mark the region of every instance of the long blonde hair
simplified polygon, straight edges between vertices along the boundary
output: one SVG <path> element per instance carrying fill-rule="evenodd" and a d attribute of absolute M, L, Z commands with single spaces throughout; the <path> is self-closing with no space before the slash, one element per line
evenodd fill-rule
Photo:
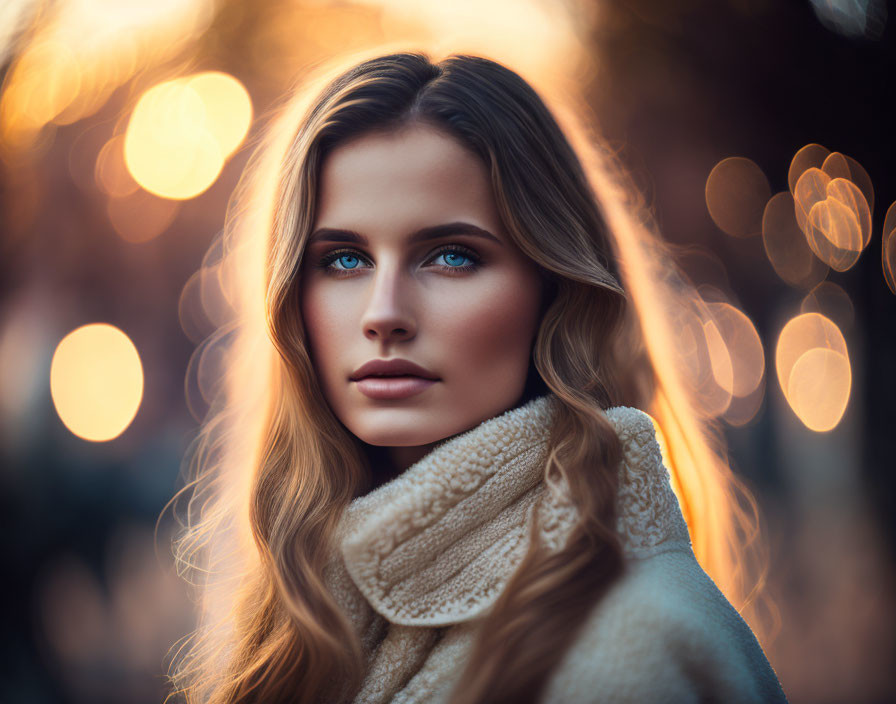
<path fill-rule="evenodd" d="M 657 301 L 668 298 L 672 286 L 650 269 L 669 257 L 605 151 L 590 149 L 594 138 L 572 146 L 587 133 L 569 121 L 565 128 L 530 84 L 500 63 L 478 56 L 452 55 L 436 63 L 420 52 L 374 56 L 320 76 L 321 90 L 302 89 L 281 109 L 252 158 L 231 209 L 214 278 L 219 283 L 231 315 L 203 349 L 221 362 L 220 381 L 189 457 L 189 481 L 177 498 L 189 500 L 175 551 L 183 574 L 195 582 L 200 600 L 200 625 L 175 654 L 170 670 L 175 692 L 190 702 L 348 702 L 361 686 L 366 664 L 358 634 L 327 589 L 323 575 L 343 509 L 370 481 L 370 468 L 361 447 L 328 407 L 311 364 L 300 314 L 299 277 L 304 246 L 312 225 L 321 164 L 333 148 L 362 133 L 425 123 L 454 137 L 484 160 L 505 229 L 517 247 L 539 265 L 549 293 L 535 342 L 526 394 L 554 393 L 561 402 L 551 432 L 545 477 L 563 477 L 577 503 L 580 521 L 563 551 L 550 554 L 536 541 L 483 624 L 452 703 L 537 701 L 555 665 L 576 634 L 585 614 L 624 570 L 614 508 L 622 446 L 603 410 L 618 404 L 648 409 L 666 431 L 667 458 L 699 559 L 736 605 L 745 602 L 744 575 L 732 570 L 755 534 L 755 503 L 713 451 L 712 424 L 702 416 L 680 372 L 667 358 L 670 333 L 657 318 Z M 735 498 L 746 497 L 750 515 Z"/>

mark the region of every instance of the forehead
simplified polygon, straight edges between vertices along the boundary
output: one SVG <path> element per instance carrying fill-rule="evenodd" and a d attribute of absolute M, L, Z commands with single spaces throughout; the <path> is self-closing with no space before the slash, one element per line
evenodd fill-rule
<path fill-rule="evenodd" d="M 469 217 L 486 221 L 495 227 L 497 214 L 486 168 L 480 159 L 461 145 L 455 138 L 430 126 L 413 125 L 394 132 L 365 134 L 337 147 L 326 158 L 322 166 L 318 199 L 317 225 L 366 227 L 378 221 L 394 224 L 399 220 L 408 225 L 430 226 L 432 219 Z"/>

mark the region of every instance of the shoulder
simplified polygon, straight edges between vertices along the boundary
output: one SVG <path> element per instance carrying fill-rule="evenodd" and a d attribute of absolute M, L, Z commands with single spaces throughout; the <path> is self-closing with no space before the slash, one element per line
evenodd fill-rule
<path fill-rule="evenodd" d="M 690 536 L 678 499 L 672 487 L 670 473 L 664 463 L 653 420 L 649 414 L 635 407 L 617 406 L 607 410 L 606 415 L 615 428 L 623 447 L 623 457 L 619 468 L 618 513 L 617 527 L 627 555 L 642 557 L 673 547 L 691 545 Z"/>
<path fill-rule="evenodd" d="M 547 701 L 586 704 L 591 701 L 612 702 L 695 702 L 707 700 L 734 702 L 786 702 L 783 691 L 754 634 L 700 566 L 689 548 L 679 548 L 628 561 L 626 571 L 589 614 L 577 639 L 560 664 L 550 684 Z"/>
<path fill-rule="evenodd" d="M 643 447 L 649 444 L 651 438 L 655 438 L 655 430 L 651 416 L 639 408 L 627 406 L 615 406 L 605 410 L 605 414 L 614 426 L 621 440 L 625 443 L 631 443 L 635 446 Z"/>
<path fill-rule="evenodd" d="M 627 556 L 642 557 L 683 546 L 691 547 L 690 534 L 672 485 L 669 471 L 664 464 L 653 421 L 650 415 L 636 407 L 616 406 L 604 411 L 621 441 L 623 453 L 618 469 L 617 516 L 616 528 Z M 578 513 L 565 479 L 561 476 L 546 483 L 547 495 L 538 510 L 541 515 L 542 539 L 551 549 L 560 549 L 578 519 Z"/>
<path fill-rule="evenodd" d="M 592 702 L 696 702 L 708 700 L 732 702 L 787 702 L 778 681 L 753 632 L 698 563 L 692 549 L 689 533 L 663 459 L 651 416 L 634 407 L 615 407 L 605 410 L 622 443 L 623 455 L 619 468 L 618 529 L 626 553 L 625 571 L 587 616 L 582 629 L 551 680 L 544 700 L 553 704 L 588 704 Z M 574 507 L 569 508 L 568 526 L 574 524 Z"/>

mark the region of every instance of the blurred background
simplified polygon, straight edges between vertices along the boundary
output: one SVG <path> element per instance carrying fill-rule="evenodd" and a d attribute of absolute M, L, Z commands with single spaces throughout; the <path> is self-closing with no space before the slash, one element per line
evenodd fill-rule
<path fill-rule="evenodd" d="M 771 558 L 768 589 L 780 611 L 780 625 L 763 644 L 791 702 L 896 702 L 896 510 L 893 449 L 896 348 L 896 194 L 892 106 L 896 21 L 883 0 L 521 0 L 430 2 L 398 0 L 3 0 L 0 9 L 0 535 L 4 558 L 1 702 L 161 702 L 168 649 L 193 626 L 189 593 L 170 565 L 171 515 L 155 522 L 180 483 L 181 462 L 204 414 L 215 363 L 206 338 L 227 315 L 215 278 L 216 246 L 228 200 L 266 115 L 315 65 L 333 56 L 397 41 L 411 48 L 484 53 L 543 83 L 556 81 L 586 100 L 594 121 L 649 201 L 678 263 L 701 293 L 701 314 L 688 325 L 697 379 L 710 379 L 702 400 L 725 427 L 731 466 L 754 490 L 764 515 Z"/>

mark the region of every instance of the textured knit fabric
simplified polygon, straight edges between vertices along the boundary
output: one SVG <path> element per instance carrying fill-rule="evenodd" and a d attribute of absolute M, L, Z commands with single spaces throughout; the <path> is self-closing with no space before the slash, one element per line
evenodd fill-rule
<path fill-rule="evenodd" d="M 488 612 L 527 551 L 529 514 L 539 506 L 545 543 L 558 550 L 564 543 L 577 515 L 562 484 L 547 483 L 543 476 L 552 415 L 559 400 L 549 394 L 514 408 L 440 444 L 394 480 L 351 502 L 344 515 L 326 577 L 330 588 L 353 621 L 369 658 L 366 679 L 354 702 L 445 702 L 470 652 L 481 617 Z M 632 407 L 615 407 L 605 411 L 623 443 L 617 523 L 625 550 L 626 570 L 588 615 L 583 629 L 550 678 L 542 701 L 559 704 L 643 702 L 786 702 L 782 688 L 751 630 L 698 564 L 648 415 Z M 547 492 L 544 503 L 535 502 Z"/>

